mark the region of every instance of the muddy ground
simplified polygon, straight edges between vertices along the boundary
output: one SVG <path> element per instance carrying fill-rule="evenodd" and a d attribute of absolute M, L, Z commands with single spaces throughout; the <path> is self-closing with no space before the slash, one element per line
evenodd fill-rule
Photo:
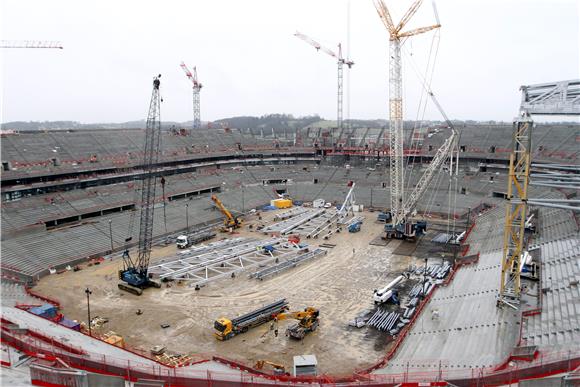
<path fill-rule="evenodd" d="M 51 275 L 41 280 L 34 290 L 60 300 L 65 316 L 85 322 L 87 318 L 85 287 L 91 288 L 91 315 L 106 317 L 110 320 L 101 328 L 101 332 L 114 331 L 123 336 L 129 346 L 147 351 L 155 345 L 162 344 L 171 352 L 219 355 L 253 365 L 257 360 L 265 359 L 291 366 L 293 356 L 303 354 L 316 354 L 319 364 L 319 373 L 350 374 L 354 370 L 370 366 L 385 354 L 390 337 L 366 327 L 360 329 L 349 327 L 347 323 L 363 310 L 373 308 L 372 294 L 374 289 L 382 287 L 411 264 L 417 264 L 419 260 L 406 256 L 396 256 L 391 253 L 402 243 L 394 240 L 385 247 L 370 246 L 369 242 L 379 234 L 383 226 L 375 222 L 376 214 L 363 212 L 366 219 L 361 232 L 353 234 L 344 231 L 333 236 L 330 240 L 303 239 L 313 247 L 326 242 L 337 245 L 327 255 L 263 281 L 248 278 L 246 272 L 235 278 L 221 279 L 208 284 L 198 291 L 186 285 L 147 289 L 141 297 L 118 290 L 118 270 L 123 266 L 120 260 L 107 261 L 91 267 L 83 266 L 82 271 Z M 280 323 L 280 335 L 276 338 L 267 323 L 222 343 L 213 337 L 213 321 L 221 316 L 233 318 L 281 298 L 287 298 L 291 310 L 300 310 L 307 306 L 320 308 L 320 327 L 301 341 L 292 341 L 283 334 L 286 325 L 294 322 L 289 320 Z M 249 230 L 248 225 L 268 222 L 276 212 L 263 213 L 263 220 L 250 219 L 238 235 L 265 239 L 263 234 Z M 152 264 L 158 259 L 176 252 L 175 246 L 166 246 L 152 251 Z M 160 324 L 169 324 L 170 328 L 162 329 Z M 227 234 L 219 234 L 218 238 L 226 238 Z M 138 309 L 144 312 L 140 315 L 135 314 Z"/>

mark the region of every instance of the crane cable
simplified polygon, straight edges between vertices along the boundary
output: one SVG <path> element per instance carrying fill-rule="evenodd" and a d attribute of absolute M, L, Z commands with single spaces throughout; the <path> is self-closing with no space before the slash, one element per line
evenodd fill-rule
<path fill-rule="evenodd" d="M 420 122 L 423 123 L 426 111 L 427 103 L 428 101 L 427 94 L 431 89 L 431 85 L 434 74 L 435 66 L 438 54 L 440 38 L 440 33 L 438 29 L 432 37 L 429 53 L 427 65 L 425 69 L 425 77 L 418 71 L 417 66 L 413 59 L 411 54 L 407 55 L 410 61 L 411 67 L 422 84 L 423 89 L 421 93 L 419 104 L 415 121 L 411 136 L 411 150 L 418 150 L 419 144 L 412 140 L 417 129 L 417 122 L 419 122 L 419 115 L 421 114 Z M 415 163 L 415 152 L 411 152 L 411 154 L 407 156 L 407 166 L 411 161 L 411 171 L 408 173 L 413 174 Z M 409 189 L 410 185 L 410 180 L 408 180 L 406 189 Z M 405 46 L 402 47 L 405 51 Z"/>
<path fill-rule="evenodd" d="M 245 157 L 243 162 L 242 165 L 244 169 L 258 185 L 262 190 L 265 193 L 266 197 L 271 198 L 271 195 L 264 187 L 263 181 L 261 182 L 256 178 L 254 174 L 250 171 L 247 165 L 247 161 Z M 238 150 L 235 151 L 239 153 L 244 156 L 247 156 L 244 150 L 244 148 L 241 142 L 243 135 L 243 134 L 240 129 L 240 132 L 242 135 L 240 139 L 240 146 Z M 221 140 L 220 136 L 217 136 L 222 145 L 227 148 L 227 146 Z M 242 180 L 241 178 L 240 181 Z"/>
<path fill-rule="evenodd" d="M 423 89 L 420 99 L 415 122 L 411 136 L 411 150 L 418 149 L 418 142 L 413 142 L 414 134 L 417 128 L 417 122 L 419 122 L 419 116 L 421 113 L 421 118 L 420 122 L 423 123 L 428 100 L 427 94 L 431 89 L 431 85 L 434 74 L 435 65 L 438 54 L 440 39 L 440 33 L 438 29 L 433 36 L 430 48 L 427 65 L 425 71 L 425 76 L 421 75 L 411 55 L 408 55 L 410 61 L 411 67 L 422 83 Z M 457 198 L 457 176 L 454 178 L 450 177 L 447 192 L 448 190 L 447 229 L 448 233 L 451 222 L 450 217 L 452 208 L 455 215 Z M 407 164 L 411 163 L 411 169 L 410 174 L 413 173 L 415 165 L 415 152 L 412 152 L 407 158 Z M 441 169 L 440 167 L 434 188 L 438 189 L 440 182 Z M 451 198 L 452 180 L 455 180 L 455 187 L 453 195 L 453 208 L 451 205 Z M 425 213 L 430 212 L 434 199 L 432 195 Z M 411 179 L 407 179 L 407 190 L 411 185 Z M 455 230 L 455 216 L 453 219 L 453 230 Z M 450 171 L 451 176 L 453 176 L 453 170 Z"/>

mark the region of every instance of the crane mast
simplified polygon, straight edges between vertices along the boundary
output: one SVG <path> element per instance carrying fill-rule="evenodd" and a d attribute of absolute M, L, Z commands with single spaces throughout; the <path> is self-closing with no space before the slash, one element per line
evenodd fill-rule
<path fill-rule="evenodd" d="M 121 279 L 130 286 L 120 283 L 118 287 L 138 295 L 142 294 L 142 289 L 151 286 L 160 287 L 148 278 L 148 272 L 153 236 L 154 210 L 156 186 L 156 179 L 155 170 L 159 159 L 161 131 L 160 110 L 161 97 L 159 91 L 160 83 L 160 75 L 153 79 L 153 86 L 146 126 L 143 163 L 144 175 L 141 188 L 141 202 L 138 256 L 135 262 L 126 251 L 123 256 L 124 268 L 119 274 Z"/>
<path fill-rule="evenodd" d="M 196 66 L 193 67 L 193 74 L 187 67 L 183 61 L 180 65 L 187 77 L 192 83 L 193 97 L 193 129 L 201 129 L 200 100 L 200 91 L 203 86 L 198 80 Z"/>
<path fill-rule="evenodd" d="M 389 143 L 390 155 L 389 160 L 391 196 L 390 200 L 391 206 L 391 213 L 394 224 L 400 224 L 403 220 L 404 170 L 403 165 L 404 160 L 403 143 L 404 136 L 403 131 L 403 115 L 402 82 L 401 47 L 401 41 L 397 37 L 390 40 L 390 51 L 391 59 L 389 65 Z"/>
<path fill-rule="evenodd" d="M 337 140 L 341 140 L 344 131 L 343 122 L 343 68 L 346 63 L 349 69 L 354 65 L 354 61 L 349 60 L 342 57 L 342 47 L 340 43 L 338 45 L 338 54 L 332 50 L 323 46 L 319 43 L 306 35 L 299 32 L 297 32 L 293 35 L 303 40 L 312 46 L 318 51 L 321 50 L 330 56 L 337 59 L 337 128 L 339 132 Z"/>

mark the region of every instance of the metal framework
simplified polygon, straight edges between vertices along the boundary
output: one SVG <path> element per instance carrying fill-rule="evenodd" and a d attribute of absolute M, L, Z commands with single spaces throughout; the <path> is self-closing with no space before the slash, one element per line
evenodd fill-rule
<path fill-rule="evenodd" d="M 535 114 L 540 115 L 580 115 L 580 80 L 567 80 L 557 82 L 547 83 L 521 87 L 522 93 L 521 109 L 525 110 L 531 115 Z"/>
<path fill-rule="evenodd" d="M 520 268 L 523 251 L 525 225 L 527 210 L 527 201 L 530 165 L 531 131 L 533 123 L 529 115 L 525 113 L 514 122 L 514 132 L 512 140 L 512 151 L 510 158 L 506 212 L 504 232 L 503 253 L 500 292 L 500 301 L 509 305 L 514 306 L 518 301 L 520 294 Z"/>
<path fill-rule="evenodd" d="M 524 251 L 524 238 L 528 199 L 528 188 L 530 176 L 533 120 L 531 114 L 552 115 L 580 115 L 580 80 L 574 80 L 526 86 L 521 86 L 522 100 L 520 107 L 520 116 L 515 119 L 509 168 L 506 213 L 504 232 L 501 279 L 498 306 L 507 305 L 517 309 L 521 293 L 521 262 Z M 534 202 L 545 206 L 551 203 L 541 202 Z"/>
<path fill-rule="evenodd" d="M 314 47 L 317 51 L 321 50 L 327 54 L 337 59 L 337 126 L 339 133 L 337 140 L 338 142 L 341 138 L 344 132 L 343 123 L 343 67 L 346 63 L 349 69 L 354 65 L 354 61 L 342 57 L 342 50 L 340 42 L 338 45 L 338 54 L 334 52 L 334 51 L 323 46 L 319 43 L 306 35 L 299 32 L 295 32 L 294 36 L 298 37 Z"/>
<path fill-rule="evenodd" d="M 38 48 L 59 49 L 63 49 L 61 42 L 55 41 L 38 41 L 34 40 L 30 41 L 31 40 L 21 41 L 12 41 L 2 40 L 0 43 L 0 48 Z"/>
<path fill-rule="evenodd" d="M 338 211 L 339 215 L 341 221 L 345 219 L 348 214 L 354 214 L 353 209 L 353 207 L 356 202 L 355 194 L 354 191 L 356 184 L 354 181 L 350 189 L 347 194 L 343 203 Z"/>
<path fill-rule="evenodd" d="M 262 269 L 250 274 L 250 278 L 255 278 L 259 280 L 263 280 L 265 278 L 276 275 L 281 272 L 290 269 L 313 259 L 326 255 L 328 251 L 318 248 L 312 251 L 302 252 L 275 265 Z"/>
<path fill-rule="evenodd" d="M 301 214 L 294 216 L 291 218 L 271 225 L 260 230 L 265 233 L 279 233 L 283 235 L 291 232 L 300 226 L 308 222 L 317 217 L 321 216 L 326 211 L 323 209 L 310 209 L 310 210 Z"/>
<path fill-rule="evenodd" d="M 151 267 L 150 272 L 162 279 L 170 279 L 187 281 L 192 286 L 199 286 L 220 278 L 230 277 L 247 269 L 265 265 L 274 261 L 289 261 L 305 253 L 309 249 L 305 246 L 301 247 L 287 242 L 285 238 L 273 238 L 266 240 L 260 240 L 240 238 L 234 246 L 213 246 L 210 251 L 204 252 L 184 258 L 173 260 Z M 272 246 L 273 250 L 265 249 L 266 246 Z"/>
<path fill-rule="evenodd" d="M 180 65 L 187 77 L 193 84 L 192 88 L 193 92 L 193 129 L 201 129 L 200 100 L 200 91 L 203 86 L 198 80 L 196 66 L 193 67 L 193 75 L 192 73 L 185 64 L 183 61 Z"/>

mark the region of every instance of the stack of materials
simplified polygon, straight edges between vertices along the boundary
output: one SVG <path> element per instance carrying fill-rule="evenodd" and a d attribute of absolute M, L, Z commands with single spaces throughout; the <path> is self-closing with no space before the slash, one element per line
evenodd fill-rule
<path fill-rule="evenodd" d="M 381 331 L 392 331 L 393 329 L 399 321 L 401 314 L 397 312 L 391 312 L 378 309 L 375 313 L 367 323 L 368 326 L 371 326 Z"/>
<path fill-rule="evenodd" d="M 253 277 L 257 279 L 262 280 L 268 276 L 272 276 L 288 269 L 298 266 L 298 265 L 307 261 L 327 254 L 327 251 L 319 248 L 318 249 L 293 257 L 288 260 L 267 268 L 263 269 L 251 274 L 250 277 Z"/>

